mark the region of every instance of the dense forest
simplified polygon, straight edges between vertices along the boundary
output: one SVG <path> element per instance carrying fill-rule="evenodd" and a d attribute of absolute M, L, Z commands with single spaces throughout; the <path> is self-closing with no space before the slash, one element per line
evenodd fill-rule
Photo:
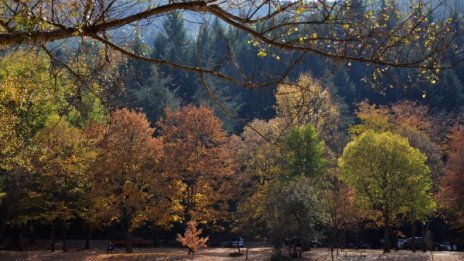
<path fill-rule="evenodd" d="M 172 243 L 192 219 L 211 243 L 229 240 L 231 235 L 240 235 L 251 241 L 268 241 L 279 250 L 289 238 L 300 237 L 304 248 L 319 243 L 333 249 L 368 242 L 370 247 L 394 248 L 399 238 L 419 236 L 436 241 L 450 241 L 464 249 L 464 64 L 456 63 L 448 68 L 412 66 L 398 66 L 352 59 L 344 60 L 302 50 L 292 50 L 264 44 L 251 35 L 212 15 L 197 17 L 190 12 L 174 11 L 167 14 L 157 23 L 135 23 L 111 32 L 111 37 L 129 38 L 124 47 L 131 53 L 107 53 L 95 43 L 78 39 L 32 47 L 23 45 L 2 49 L 0 66 L 0 241 L 6 247 L 16 249 L 38 238 L 50 238 L 50 249 L 55 251 L 55 241 L 63 240 L 62 249 L 66 251 L 66 238 L 81 239 L 83 247 L 90 248 L 90 239 L 132 240 L 136 235 L 152 240 L 154 246 Z M 435 22 L 448 19 L 448 29 L 455 32 L 454 42 L 464 43 L 464 24 L 461 13 L 445 18 L 428 13 L 419 25 L 427 35 L 434 34 Z M 383 30 L 395 30 L 401 26 L 401 2 L 381 1 L 375 20 Z M 360 1 L 354 1 L 346 11 L 354 18 L 375 14 Z M 323 36 L 330 30 L 350 30 L 355 25 L 343 23 L 332 28 L 322 26 L 312 29 L 309 39 Z M 455 61 L 462 59 L 462 53 L 444 49 L 439 58 Z M 292 36 L 293 32 L 305 31 L 308 25 L 299 24 L 277 33 Z M 422 49 L 431 39 L 418 35 L 410 48 Z M 274 28 L 276 20 L 256 25 L 264 28 Z M 210 72 L 200 71 L 194 68 L 212 68 Z M 308 40 L 298 36 L 296 42 Z M 164 61 L 185 66 L 172 66 Z M 129 242 L 127 252 L 133 251 Z"/>

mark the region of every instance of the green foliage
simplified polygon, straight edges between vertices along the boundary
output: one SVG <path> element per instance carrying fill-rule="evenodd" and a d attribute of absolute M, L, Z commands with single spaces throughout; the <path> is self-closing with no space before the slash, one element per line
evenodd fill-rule
<path fill-rule="evenodd" d="M 290 177 L 304 176 L 312 178 L 320 178 L 323 176 L 327 162 L 324 158 L 324 152 L 325 148 L 323 142 L 319 140 L 318 134 L 313 126 L 308 124 L 290 130 L 285 139 L 285 147 L 287 151 L 287 161 L 285 169 L 288 173 L 287 175 Z"/>
<path fill-rule="evenodd" d="M 270 233 L 271 238 L 277 247 L 281 246 L 285 238 L 290 238 L 296 236 L 300 236 L 304 247 L 309 247 L 311 241 L 318 238 L 319 232 L 316 227 L 325 223 L 326 218 L 323 211 L 321 199 L 317 189 L 309 177 L 300 176 L 290 180 L 273 182 L 268 188 L 266 197 L 263 203 L 264 212 L 264 218 Z"/>
<path fill-rule="evenodd" d="M 54 77 L 50 73 L 50 65 L 48 59 L 44 55 L 31 52 L 21 51 L 9 54 L 2 58 L 0 62 L 0 78 L 1 82 L 0 93 L 0 106 L 7 110 L 18 119 L 17 131 L 25 137 L 33 135 L 38 131 L 43 128 L 48 117 L 51 113 L 56 112 L 63 107 L 63 91 L 69 88 L 69 81 L 65 79 L 67 75 L 63 73 L 59 73 Z"/>
<path fill-rule="evenodd" d="M 418 150 L 411 147 L 405 138 L 388 132 L 378 133 L 368 131 L 352 141 L 345 147 L 343 155 L 339 160 L 339 164 L 342 171 L 342 180 L 356 192 L 356 199 L 359 204 L 374 211 L 379 211 L 386 215 L 396 216 L 408 214 L 413 211 L 423 220 L 434 211 L 435 207 L 431 192 L 432 182 L 429 169 L 425 163 L 427 157 Z"/>

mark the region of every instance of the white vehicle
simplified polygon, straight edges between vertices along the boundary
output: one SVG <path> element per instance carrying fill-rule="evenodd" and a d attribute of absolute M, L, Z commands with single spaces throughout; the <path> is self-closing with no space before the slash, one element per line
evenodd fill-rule
<path fill-rule="evenodd" d="M 241 237 L 235 237 L 237 238 L 233 238 L 231 242 L 231 246 L 236 248 L 240 248 L 244 247 L 244 239 Z"/>
<path fill-rule="evenodd" d="M 398 243 L 397 241 L 398 247 L 399 249 L 403 248 L 404 242 L 405 244 L 406 239 L 398 239 Z"/>

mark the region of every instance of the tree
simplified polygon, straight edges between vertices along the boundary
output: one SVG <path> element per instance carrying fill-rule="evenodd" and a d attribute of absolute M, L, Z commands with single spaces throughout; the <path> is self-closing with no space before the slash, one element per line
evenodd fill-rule
<path fill-rule="evenodd" d="M 312 240 L 318 239 L 318 234 L 317 227 L 325 223 L 325 219 L 322 202 L 319 192 L 314 186 L 310 178 L 302 176 L 298 176 L 290 180 L 273 182 L 268 188 L 263 204 L 264 212 L 264 219 L 267 225 L 271 238 L 277 249 L 281 248 L 285 238 L 300 237 L 303 245 L 303 250 L 309 249 Z"/>
<path fill-rule="evenodd" d="M 177 238 L 176 240 L 184 246 L 188 248 L 188 255 L 197 253 L 199 248 L 205 247 L 207 246 L 206 244 L 209 238 L 207 237 L 203 237 L 205 238 L 198 237 L 202 234 L 203 230 L 201 229 L 197 230 L 197 224 L 195 220 L 192 220 L 187 223 L 187 227 L 185 231 L 183 236 L 179 234 L 177 234 Z"/>
<path fill-rule="evenodd" d="M 344 67 L 340 66 L 338 66 L 333 75 L 331 81 L 335 90 L 335 94 L 339 95 L 344 101 L 348 106 L 351 109 L 356 101 L 356 86 L 352 81 L 349 76 L 347 71 Z"/>
<path fill-rule="evenodd" d="M 228 200 L 231 188 L 228 186 L 234 170 L 230 152 L 228 148 L 228 137 L 224 131 L 221 123 L 210 108 L 202 106 L 196 107 L 189 105 L 174 111 L 167 109 L 165 117 L 158 122 L 160 136 L 164 143 L 164 153 L 167 173 L 180 182 L 182 189 L 179 201 L 184 209 L 184 220 L 196 219 L 200 222 L 209 222 L 220 225 L 219 221 L 227 218 Z"/>
<path fill-rule="evenodd" d="M 356 112 L 356 116 L 361 122 L 361 123 L 350 127 L 350 133 L 354 135 L 359 135 L 367 131 L 373 131 L 380 132 L 389 131 L 394 127 L 390 121 L 390 112 L 388 108 L 384 106 L 370 105 L 368 101 L 365 100 L 358 104 L 358 108 Z"/>
<path fill-rule="evenodd" d="M 411 146 L 418 149 L 427 156 L 427 164 L 431 171 L 433 180 L 434 190 L 436 192 L 438 188 L 438 178 L 442 175 L 443 169 L 442 155 L 441 150 L 437 143 L 440 141 L 438 128 L 436 127 L 437 123 L 430 114 L 428 107 L 408 100 L 403 100 L 389 106 L 385 105 L 381 106 L 371 105 L 366 101 L 361 102 L 358 106 L 356 114 L 358 118 L 362 122 L 351 127 L 350 132 L 356 135 L 370 130 L 379 132 L 386 131 L 390 131 L 403 137 L 407 138 Z"/>
<path fill-rule="evenodd" d="M 236 213 L 236 218 L 238 222 L 238 229 L 247 235 L 253 236 L 257 234 L 260 235 L 266 235 L 268 229 L 266 223 L 263 203 L 267 194 L 268 187 L 274 180 L 282 178 L 285 173 L 283 169 L 285 161 L 285 155 L 282 150 L 282 133 L 285 123 L 279 118 L 275 118 L 268 121 L 258 120 L 253 121 L 245 127 L 240 137 L 236 136 L 232 136 L 231 140 L 233 151 L 234 160 L 238 165 L 240 170 L 236 174 L 238 177 L 239 181 L 236 187 L 236 196 L 238 203 L 238 207 Z"/>
<path fill-rule="evenodd" d="M 439 179 L 443 172 L 442 152 L 437 143 L 439 139 L 437 124 L 430 115 L 428 107 L 411 101 L 403 100 L 392 105 L 388 105 L 381 106 L 369 105 L 366 100 L 359 104 L 357 115 L 361 120 L 361 123 L 352 127 L 351 131 L 360 133 L 371 130 L 376 131 L 390 131 L 403 137 L 408 139 L 410 145 L 425 154 L 427 158 L 426 163 L 431 172 L 432 182 L 432 193 L 436 194 L 439 187 Z M 425 221 L 430 213 L 427 209 L 425 213 L 411 206 L 411 212 L 401 217 L 402 219 L 411 221 L 412 238 L 416 237 L 417 219 Z M 413 251 L 415 251 L 415 246 L 413 245 Z"/>
<path fill-rule="evenodd" d="M 191 87 L 192 77 L 186 77 L 185 72 L 197 73 L 200 77 L 207 75 L 244 87 L 252 89 L 284 82 L 306 53 L 317 56 L 316 60 L 321 61 L 321 57 L 339 61 L 374 64 L 366 73 L 376 80 L 394 67 L 419 69 L 420 74 L 413 75 L 417 79 L 436 79 L 438 69 L 456 64 L 453 58 L 462 59 L 460 55 L 442 55 L 446 54 L 458 54 L 462 44 L 457 36 L 460 32 L 454 27 L 460 21 L 452 15 L 452 8 L 442 8 L 437 1 L 427 0 L 431 8 L 426 8 L 422 0 L 407 0 L 408 5 L 391 15 L 395 1 L 375 0 L 360 4 L 350 1 L 290 1 L 262 0 L 255 4 L 245 3 L 241 5 L 228 1 L 218 3 L 209 1 L 167 1 L 156 0 L 128 2 L 123 0 L 67 2 L 56 4 L 43 0 L 37 0 L 33 2 L 4 0 L 5 10 L 0 10 L 0 45 L 5 46 L 31 45 L 44 50 L 53 62 L 69 71 L 80 85 L 66 92 L 77 95 L 87 87 L 87 80 L 119 59 L 120 55 L 162 66 L 163 74 L 171 75 L 179 89 L 179 93 L 185 101 L 190 101 L 195 89 Z M 229 71 L 218 70 L 216 66 L 192 62 L 190 53 L 185 57 L 185 48 L 170 48 L 171 43 L 163 40 L 168 39 L 177 46 L 183 46 L 186 32 L 194 31 L 215 17 L 230 30 L 239 32 L 252 48 L 251 55 L 257 57 L 260 63 L 266 63 L 272 73 L 266 73 L 249 70 L 235 61 L 235 56 L 227 53 L 222 64 L 228 64 Z M 144 25 L 151 34 L 158 35 L 152 55 L 138 54 L 128 47 L 137 34 L 133 34 L 132 25 Z M 80 74 L 80 68 L 68 65 L 83 56 L 91 58 L 94 69 Z M 69 54 L 77 53 L 76 59 L 62 58 L 58 53 L 64 49 L 51 42 L 68 39 L 73 43 L 66 46 Z M 286 63 L 275 63 L 273 58 L 279 59 L 282 52 L 292 53 L 293 61 Z M 269 99 L 272 89 L 247 92 L 252 96 L 264 96 Z M 160 33 L 158 26 L 163 21 L 173 28 L 168 34 Z M 434 16 L 445 17 L 436 20 L 433 27 L 428 18 Z M 183 26 L 181 15 L 189 16 L 187 26 Z M 264 102 L 268 111 L 261 115 L 273 114 L 268 102 Z M 272 70 L 278 67 L 282 69 L 277 73 Z M 87 46 L 83 52 L 81 46 Z"/>
<path fill-rule="evenodd" d="M 348 122 L 342 115 L 339 104 L 334 101 L 331 94 L 328 89 L 322 86 L 320 82 L 307 74 L 302 74 L 296 83 L 282 84 L 278 86 L 276 93 L 276 106 L 277 116 L 283 118 L 289 126 L 300 126 L 308 124 L 313 125 L 318 134 L 321 138 L 334 153 L 340 150 L 344 142 L 344 136 L 341 132 Z"/>
<path fill-rule="evenodd" d="M 342 171 L 342 180 L 355 191 L 357 202 L 371 210 L 380 212 L 384 228 L 384 251 L 389 252 L 389 226 L 396 216 L 413 212 L 421 212 L 421 219 L 433 212 L 435 206 L 431 192 L 432 181 L 430 175 L 430 171 L 425 163 L 427 157 L 418 150 L 411 147 L 406 139 L 389 132 L 376 133 L 369 131 L 356 138 L 345 147 L 343 155 L 339 160 L 339 164 Z"/>
<path fill-rule="evenodd" d="M 325 168 L 328 162 L 324 158 L 324 144 L 319 139 L 316 130 L 309 124 L 289 130 L 285 137 L 285 147 L 287 155 L 286 163 L 284 169 L 288 172 L 287 176 L 291 177 L 304 176 L 311 178 L 313 181 L 321 178 L 325 172 Z"/>
<path fill-rule="evenodd" d="M 336 248 L 338 253 L 338 248 L 342 248 L 344 246 L 345 234 L 346 231 L 352 231 L 356 230 L 356 244 L 359 243 L 358 233 L 360 228 L 359 224 L 363 216 L 364 216 L 363 209 L 355 204 L 355 193 L 344 183 L 340 179 L 339 169 L 331 168 L 327 171 L 324 181 L 326 181 L 322 187 L 324 204 L 324 211 L 327 216 L 327 224 L 331 230 L 328 236 L 332 258 L 334 248 Z"/>
<path fill-rule="evenodd" d="M 92 191 L 99 217 L 105 222 L 118 222 L 122 227 L 126 235 L 126 252 L 132 252 L 132 235 L 135 230 L 149 221 L 156 225 L 163 226 L 175 218 L 175 209 L 180 207 L 175 198 L 175 193 L 178 188 L 172 178 L 169 178 L 163 168 L 163 144 L 160 139 L 152 137 L 154 131 L 144 114 L 126 109 L 121 109 L 111 114 L 111 121 L 100 145 L 100 153 L 97 158 L 92 181 L 95 185 Z"/>
<path fill-rule="evenodd" d="M 172 75 L 165 74 L 159 66 L 148 64 L 136 59 L 129 58 L 121 64 L 119 70 L 124 81 L 124 90 L 115 100 L 115 107 L 126 107 L 136 109 L 142 109 L 151 123 L 154 123 L 164 115 L 164 109 L 167 107 L 174 109 L 180 105 L 181 101 L 177 95 L 177 91 L 173 82 Z M 140 34 L 140 29 L 137 28 L 137 36 L 134 41 L 133 46 L 134 52 L 138 55 L 146 55 L 151 52 Z"/>
<path fill-rule="evenodd" d="M 225 129 L 230 133 L 235 132 L 238 128 L 240 122 L 238 116 L 243 104 L 241 102 L 242 98 L 238 95 L 231 92 L 230 86 L 225 84 L 218 80 L 213 80 L 215 79 L 210 77 L 205 79 L 205 84 L 201 89 L 201 84 L 194 95 L 195 103 L 199 105 L 208 106 L 215 109 L 215 114 L 220 118 L 223 123 Z"/>
<path fill-rule="evenodd" d="M 22 142 L 16 130 L 19 121 L 17 115 L 12 114 L 10 110 L 0 105 L 0 166 L 0 170 L 4 171 L 11 170 L 14 165 L 15 157 L 22 146 Z M 4 178 L 2 175 L 2 180 Z"/>
<path fill-rule="evenodd" d="M 90 186 L 87 174 L 88 169 L 95 159 L 96 153 L 89 144 L 80 130 L 71 126 L 66 122 L 55 117 L 47 123 L 47 127 L 39 133 L 36 138 L 36 149 L 32 157 L 32 163 L 34 170 L 28 181 L 29 185 L 25 188 L 29 197 L 25 203 L 29 210 L 27 219 L 41 222 L 45 224 L 50 224 L 52 228 L 52 241 L 51 250 L 54 251 L 54 235 L 56 222 L 61 222 L 62 227 L 63 247 L 63 251 L 67 251 L 66 236 L 67 222 L 72 219 L 82 217 L 86 211 L 86 202 Z"/>
<path fill-rule="evenodd" d="M 392 29 L 378 19 L 374 8 L 385 1 L 377 0 L 365 5 L 356 12 L 347 13 L 351 6 L 350 1 L 331 3 L 325 1 L 310 3 L 295 1 L 283 3 L 279 1 L 266 0 L 256 5 L 246 5 L 238 6 L 233 3 L 210 3 L 202 1 L 172 2 L 150 1 L 149 5 L 143 1 L 131 3 L 122 1 L 110 2 L 97 2 L 87 1 L 80 3 L 69 2 L 50 6 L 47 1 L 38 1 L 32 5 L 26 2 L 12 2 L 4 0 L 4 4 L 10 7 L 1 12 L 3 34 L 0 40 L 2 46 L 8 45 L 54 41 L 68 38 L 89 36 L 112 48 L 119 49 L 111 37 L 110 32 L 136 22 L 155 20 L 178 11 L 189 11 L 195 13 L 204 13 L 220 19 L 225 23 L 254 37 L 260 46 L 270 45 L 289 50 L 308 51 L 328 57 L 398 66 L 425 66 L 429 62 L 440 60 L 433 54 L 444 52 L 441 47 L 450 47 L 454 30 L 447 31 L 450 21 L 444 21 L 436 28 L 421 30 L 428 23 L 424 18 L 436 13 L 422 10 L 423 5 L 413 5 L 416 0 L 407 1 L 416 8 L 407 9 L 396 17 L 397 22 Z M 416 55 L 403 56 L 402 50 L 421 37 L 430 41 L 423 43 L 423 47 L 408 51 Z M 260 26 L 248 26 L 274 21 L 279 22 L 271 28 Z M 291 32 L 285 37 L 274 37 L 283 31 Z M 318 35 L 312 34 L 316 29 L 327 28 L 327 30 L 320 30 Z M 433 8 L 438 4 L 430 2 Z M 130 8 L 135 12 L 126 12 Z M 448 15 L 451 10 L 446 10 Z M 364 48 L 353 48 L 360 46 Z"/>
<path fill-rule="evenodd" d="M 464 180 L 463 176 L 464 170 L 464 131 L 461 126 L 452 131 L 450 145 L 448 151 L 448 158 L 446 166 L 446 174 L 440 178 L 440 192 L 439 203 L 446 213 L 448 218 L 453 221 L 452 226 L 462 229 L 464 222 L 464 214 L 462 207 L 464 200 Z"/>
<path fill-rule="evenodd" d="M 442 109 L 448 111 L 452 111 L 460 108 L 464 101 L 464 85 L 458 77 L 457 73 L 452 70 L 447 70 L 440 75 L 440 78 L 436 84 L 431 84 L 425 89 L 426 93 L 425 99 L 427 104 L 432 108 Z"/>
<path fill-rule="evenodd" d="M 151 57 L 155 59 L 172 61 L 173 63 L 184 64 L 190 64 L 190 39 L 187 34 L 187 30 L 182 13 L 178 12 L 172 12 L 167 15 L 162 22 L 162 30 L 156 36 L 152 50 Z M 159 72 L 160 74 L 170 78 L 171 84 L 176 87 L 178 93 L 184 102 L 189 103 L 191 102 L 195 92 L 195 87 L 192 83 L 191 75 L 179 68 L 165 67 L 159 67 Z M 184 48 L 179 48 L 181 46 Z"/>
<path fill-rule="evenodd" d="M 2 139 L 0 153 L 0 173 L 6 195 L 2 203 L 2 233 L 7 228 L 14 230 L 22 226 L 28 225 L 33 226 L 35 213 L 29 209 L 31 197 L 27 194 L 30 190 L 36 188 L 29 182 L 34 174 L 34 167 L 32 163 L 32 159 L 37 151 L 36 137 L 43 129 L 52 116 L 60 113 L 73 111 L 74 107 L 65 106 L 65 93 L 74 87 L 73 83 L 68 80 L 68 75 L 65 71 L 54 68 L 43 53 L 22 50 L 4 55 L 0 63 L 0 110 L 1 114 L 0 118 L 1 124 L 0 130 Z M 19 233 L 13 230 L 10 236 L 14 237 Z"/>

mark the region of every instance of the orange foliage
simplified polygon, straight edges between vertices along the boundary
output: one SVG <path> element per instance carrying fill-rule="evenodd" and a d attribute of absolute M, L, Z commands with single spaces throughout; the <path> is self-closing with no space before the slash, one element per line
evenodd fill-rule
<path fill-rule="evenodd" d="M 93 177 L 94 187 L 93 191 L 98 212 L 103 220 L 120 222 L 126 231 L 131 232 L 148 221 L 153 221 L 159 225 L 163 225 L 170 221 L 173 205 L 169 199 L 175 191 L 175 187 L 162 170 L 163 146 L 161 140 L 152 136 L 154 132 L 144 114 L 125 109 L 121 109 L 111 114 L 111 122 L 100 144 L 100 153 L 97 159 Z"/>
<path fill-rule="evenodd" d="M 206 244 L 209 238 L 207 237 L 201 238 L 198 236 L 202 233 L 202 229 L 197 230 L 197 224 L 195 220 L 192 220 L 187 223 L 187 227 L 185 231 L 183 236 L 179 234 L 177 234 L 177 238 L 176 240 L 184 246 L 188 248 L 188 254 L 195 254 L 198 250 L 199 248 L 206 247 Z"/>
<path fill-rule="evenodd" d="M 455 223 L 459 226 L 464 226 L 464 210 L 462 207 L 464 204 L 464 132 L 463 125 L 453 131 L 450 137 L 450 147 L 448 153 L 448 158 L 445 175 L 441 177 L 440 184 L 440 196 L 439 200 L 441 204 L 457 222 Z"/>
<path fill-rule="evenodd" d="M 223 129 L 221 122 L 214 114 L 213 110 L 204 106 L 196 107 L 190 105 L 174 111 L 167 109 L 165 118 L 158 122 L 164 144 L 164 149 L 166 160 L 166 169 L 170 177 L 176 177 L 180 180 L 183 187 L 182 194 L 180 201 L 184 208 L 184 219 L 194 219 L 204 222 L 216 221 L 226 217 L 227 201 L 230 196 L 230 182 L 233 172 L 231 150 L 229 146 L 229 138 Z"/>

